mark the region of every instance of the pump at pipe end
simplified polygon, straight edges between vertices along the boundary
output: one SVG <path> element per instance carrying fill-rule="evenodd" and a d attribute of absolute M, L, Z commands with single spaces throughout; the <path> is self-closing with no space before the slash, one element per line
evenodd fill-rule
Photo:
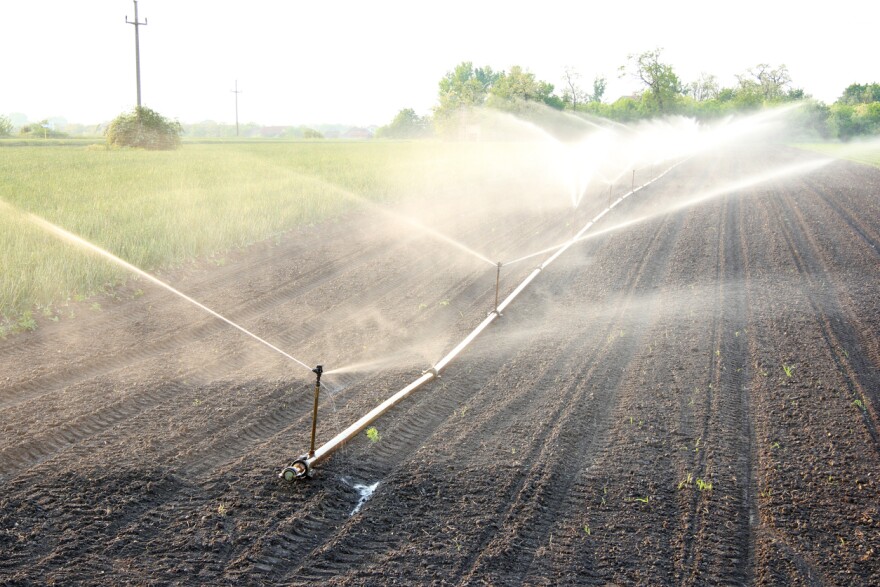
<path fill-rule="evenodd" d="M 302 455 L 290 465 L 286 467 L 279 473 L 279 477 L 289 482 L 299 479 L 311 478 L 313 474 L 312 468 L 308 465 L 308 455 Z"/>

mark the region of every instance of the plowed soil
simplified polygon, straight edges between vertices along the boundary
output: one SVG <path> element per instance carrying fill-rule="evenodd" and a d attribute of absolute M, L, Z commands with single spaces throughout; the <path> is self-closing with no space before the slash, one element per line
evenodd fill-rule
<path fill-rule="evenodd" d="M 313 386 L 311 374 L 161 289 L 136 281 L 107 297 L 70 308 L 76 315 L 0 342 L 0 584 L 407 584 L 880 585 L 880 169 L 836 161 L 813 173 L 761 183 L 578 244 L 551 266 L 441 376 L 374 423 L 381 437 L 373 443 L 363 434 L 318 468 L 315 478 L 291 484 L 278 479 L 278 470 L 307 449 Z M 430 347 L 421 362 L 415 352 L 370 373 L 327 375 L 317 441 L 323 442 L 419 375 L 477 324 L 493 306 L 495 271 L 416 235 L 386 237 L 361 215 L 351 215 L 230 255 L 224 266 L 192 266 L 162 275 L 176 287 L 302 359 L 334 365 L 403 348 Z M 597 229 L 714 186 L 813 157 L 775 146 L 690 159 L 607 215 Z M 536 221 L 527 218 L 496 229 L 507 238 L 526 238 Z M 511 291 L 532 267 L 527 262 L 503 272 L 502 293 Z M 608 203 L 595 198 L 582 212 L 589 218 Z M 359 487 L 377 484 L 364 501 Z"/>

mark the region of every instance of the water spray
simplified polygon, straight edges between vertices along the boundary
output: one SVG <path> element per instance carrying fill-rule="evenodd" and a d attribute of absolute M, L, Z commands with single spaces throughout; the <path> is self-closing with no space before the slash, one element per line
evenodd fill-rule
<path fill-rule="evenodd" d="M 82 247 L 100 255 L 106 259 L 147 280 L 192 304 L 216 318 L 226 323 L 265 346 L 302 367 L 309 368 L 305 363 L 236 323 L 161 280 L 104 249 L 67 230 L 36 215 L 28 213 L 22 213 L 24 217 L 34 224 L 56 237 Z"/>
<path fill-rule="evenodd" d="M 590 237 L 584 236 L 598 221 L 629 197 L 663 177 L 691 157 L 683 157 L 638 187 L 635 186 L 636 167 L 626 166 L 616 178 L 609 182 L 609 205 L 585 225 L 567 242 L 506 263 L 498 262 L 494 263 L 477 254 L 480 259 L 496 267 L 496 290 L 494 309 L 450 352 L 408 385 L 384 401 L 316 450 L 314 442 L 317 413 L 317 396 L 320 383 L 320 366 L 313 371 L 317 374 L 315 410 L 313 417 L 312 441 L 309 452 L 301 456 L 290 465 L 282 470 L 279 476 L 286 481 L 311 477 L 314 467 L 330 457 L 333 453 L 362 432 L 373 422 L 414 391 L 431 381 L 440 377 L 441 372 L 484 330 L 488 327 L 541 272 L 573 245 L 587 238 L 624 227 L 650 217 L 646 216 L 625 222 L 598 233 L 592 233 Z M 796 165 L 735 183 L 703 194 L 669 210 L 664 210 L 665 213 L 694 204 L 718 195 L 790 174 L 806 172 L 825 164 L 827 160 Z M 545 253 L 553 253 L 528 275 L 504 300 L 500 302 L 500 275 L 501 267 Z M 631 169 L 631 190 L 612 201 L 615 181 L 623 179 L 627 168 Z M 655 160 L 650 167 L 652 177 L 656 164 L 663 162 Z"/>
<path fill-rule="evenodd" d="M 315 410 L 313 417 L 312 443 L 308 453 L 300 456 L 290 465 L 283 468 L 279 474 L 280 478 L 290 482 L 311 477 L 315 466 L 327 459 L 337 450 L 356 437 L 373 422 L 413 392 L 429 382 L 440 377 L 441 372 L 481 333 L 497 318 L 501 316 L 501 312 L 547 267 L 569 248 L 583 238 L 585 233 L 611 209 L 607 208 L 589 222 L 570 240 L 556 248 L 554 253 L 528 275 L 504 300 L 499 303 L 500 269 L 505 265 L 501 262 L 492 263 L 496 268 L 496 300 L 495 307 L 474 330 L 469 333 L 462 341 L 429 369 L 423 372 L 418 378 L 373 409 L 323 445 L 315 449 L 314 444 L 314 432 L 317 415 L 317 395 L 322 370 L 320 366 L 312 370 L 317 374 Z M 644 185 L 652 183 L 681 163 L 680 161 Z M 636 190 L 622 196 L 618 202 L 633 194 Z"/>

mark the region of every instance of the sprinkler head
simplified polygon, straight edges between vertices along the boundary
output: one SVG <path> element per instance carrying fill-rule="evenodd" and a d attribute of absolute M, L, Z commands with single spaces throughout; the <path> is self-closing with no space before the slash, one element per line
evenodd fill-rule
<path fill-rule="evenodd" d="M 323 372 L 323 366 L 321 365 L 317 365 L 313 370 L 312 368 L 312 372 L 316 374 L 317 378 L 317 382 L 320 383 L 321 376 Z"/>

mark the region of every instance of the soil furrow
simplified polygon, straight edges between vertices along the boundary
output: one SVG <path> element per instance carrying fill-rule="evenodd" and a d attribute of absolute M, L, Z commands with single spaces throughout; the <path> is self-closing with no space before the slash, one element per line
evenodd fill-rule
<path fill-rule="evenodd" d="M 84 416 L 44 433 L 31 436 L 26 442 L 6 447 L 0 453 L 0 481 L 13 477 L 22 471 L 39 464 L 55 456 L 69 447 L 93 435 L 90 429 L 103 430 L 127 419 L 138 413 L 163 402 L 180 393 L 182 385 L 169 384 L 158 388 L 149 387 L 141 393 L 132 392 L 131 397 L 112 404 L 90 415 Z"/>
<path fill-rule="evenodd" d="M 454 442 L 459 447 L 456 452 L 466 454 L 472 450 L 479 450 L 481 447 L 474 446 L 470 449 L 462 447 L 460 442 L 464 442 L 466 447 L 468 435 L 467 434 L 459 439 L 451 438 L 444 435 L 444 443 Z M 332 560 L 338 560 L 340 550 L 344 553 L 350 552 L 352 548 L 343 546 L 348 542 L 344 540 L 341 546 L 337 547 L 322 556 Z M 541 373 L 549 373 L 544 377 L 548 377 L 550 373 L 561 371 L 565 372 L 567 370 L 554 367 L 549 369 L 546 367 L 538 371 Z M 295 576 L 300 579 L 316 578 L 322 575 L 312 575 L 311 572 L 304 574 L 305 570 Z M 577 357 L 582 355 L 581 353 L 571 352 L 565 352 L 561 353 L 557 353 L 557 356 L 568 357 Z M 369 552 L 356 549 L 353 549 L 357 556 L 368 557 L 372 554 L 372 548 Z M 385 542 L 381 538 L 377 537 L 370 545 L 378 545 L 384 547 Z M 563 405 L 567 403 L 565 400 L 566 396 L 564 394 L 554 399 L 554 402 L 558 402 Z M 527 462 L 539 462 L 540 459 L 534 457 L 526 458 Z M 346 535 L 358 535 L 357 530 L 349 530 Z M 542 404 L 542 411 L 545 412 L 548 406 Z M 491 344 L 491 340 L 487 341 L 480 341 L 486 344 Z M 478 421 L 482 428 L 487 424 Z M 489 429 L 496 426 L 493 424 L 488 424 Z M 502 322 L 498 327 L 500 328 L 505 326 Z M 506 490 L 505 493 L 511 493 L 512 490 Z M 529 477 L 524 475 L 523 480 Z M 551 416 L 550 421 L 555 420 Z M 517 458 L 525 458 L 518 455 Z M 345 557 L 348 556 L 344 554 L 341 556 Z M 539 387 L 544 387 L 544 385 L 539 385 Z M 536 445 L 540 446 L 543 442 Z M 332 564 L 329 568 L 333 568 Z M 325 572 L 322 569 L 321 573 Z M 535 372 L 533 368 L 532 373 Z"/>
<path fill-rule="evenodd" d="M 536 465 L 524 478 L 525 482 L 504 517 L 503 531 L 483 548 L 481 554 L 461 579 L 466 583 L 478 577 L 488 577 L 505 582 L 517 582 L 528 578 L 530 571 L 540 576 L 543 572 L 531 566 L 537 562 L 535 545 L 546 549 L 550 532 L 577 477 L 593 463 L 600 439 L 604 437 L 609 423 L 608 417 L 616 404 L 616 394 L 622 378 L 642 339 L 645 325 L 637 324 L 627 329 L 634 333 L 615 339 L 615 345 L 603 345 L 592 359 L 587 354 L 583 372 L 577 376 L 568 393 L 562 395 L 559 410 L 550 420 L 553 424 L 547 429 L 545 438 L 535 445 L 543 452 L 530 459 Z M 630 277 L 628 287 L 622 290 L 621 313 L 625 312 L 634 295 L 661 279 L 680 226 L 680 220 L 666 218 L 659 223 Z M 595 387 L 589 383 L 596 377 L 596 366 L 606 362 L 611 355 L 618 368 L 602 377 L 602 387 Z M 577 435 L 563 434 L 563 430 L 577 429 L 575 422 L 591 420 L 594 427 Z M 589 391 L 596 394 L 595 401 L 583 401 Z M 619 330 L 619 322 L 622 316 L 618 315 L 616 322 L 607 331 Z M 583 351 L 567 355 L 584 357 Z"/>
<path fill-rule="evenodd" d="M 800 212 L 789 208 L 799 206 L 781 189 L 781 194 L 767 199 L 766 215 L 783 220 L 772 224 L 773 236 L 766 241 L 772 245 L 756 251 L 756 267 L 764 255 L 776 256 L 774 249 L 782 249 L 790 260 L 781 264 L 795 274 L 801 287 L 787 289 L 784 297 L 777 296 L 776 307 L 756 329 L 762 347 L 757 400 L 771 419 L 762 423 L 759 436 L 766 445 L 762 446 L 761 500 L 762 526 L 767 532 L 759 544 L 764 580 L 774 565 L 767 565 L 768 557 L 780 556 L 780 544 L 787 544 L 786 552 L 796 554 L 791 572 L 799 573 L 802 581 L 817 577 L 823 584 L 832 581 L 831 577 L 853 572 L 853 566 L 843 567 L 832 562 L 839 554 L 817 558 L 809 556 L 819 543 L 830 553 L 836 550 L 833 537 L 840 532 L 840 524 L 845 518 L 856 519 L 859 511 L 844 504 L 861 502 L 856 494 L 842 504 L 840 493 L 851 493 L 836 484 L 835 477 L 824 471 L 837 469 L 836 444 L 861 436 L 848 422 L 857 417 L 856 411 L 842 402 L 837 386 L 848 379 L 834 359 L 836 342 L 833 331 L 827 327 L 830 312 L 838 303 L 834 295 L 834 276 L 826 273 L 815 257 L 816 253 L 803 235 L 804 225 L 797 219 Z M 821 533 L 804 536 L 804 520 L 790 516 L 791 503 L 808 503 L 824 528 Z M 786 372 L 773 388 L 777 368 L 767 362 L 768 351 L 776 354 Z M 851 474 L 859 478 L 870 464 L 859 462 L 851 465 Z M 808 409 L 820 404 L 824 422 L 816 422 Z M 816 513 L 826 508 L 837 512 L 831 517 Z M 821 449 L 805 450 L 804 438 Z M 817 372 L 825 373 L 819 380 L 814 376 Z M 875 450 L 869 460 L 876 461 Z M 865 433 L 863 442 L 871 437 Z"/>
<path fill-rule="evenodd" d="M 872 439 L 875 450 L 880 451 L 880 437 L 878 433 L 878 407 L 880 402 L 880 370 L 867 359 L 861 349 L 859 329 L 852 327 L 861 321 L 845 309 L 851 306 L 842 304 L 838 301 L 838 288 L 834 285 L 835 279 L 823 254 L 812 235 L 798 205 L 789 197 L 784 196 L 786 217 L 792 218 L 797 225 L 789 227 L 789 245 L 799 269 L 808 285 L 812 313 L 818 321 L 830 355 L 845 378 L 850 394 L 862 402 L 865 429 Z M 833 315 L 842 316 L 844 320 L 832 319 Z"/>
<path fill-rule="evenodd" d="M 136 281 L 101 299 L 101 311 L 72 303 L 79 317 L 41 324 L 36 332 L 0 340 L 0 402 L 5 408 L 0 430 L 0 584 L 518 584 L 729 584 L 880 585 L 880 458 L 876 443 L 880 310 L 876 297 L 880 173 L 868 167 L 836 162 L 806 176 L 772 180 L 680 210 L 674 206 L 690 197 L 812 157 L 789 148 L 751 147 L 695 157 L 617 208 L 602 223 L 649 216 L 619 232 L 578 243 L 545 272 L 437 379 L 376 421 L 377 441 L 362 434 L 322 464 L 309 482 L 285 483 L 276 473 L 308 446 L 313 380 L 305 370 L 262 350 L 156 290 L 138 294 Z M 397 235 L 359 212 L 337 221 L 318 224 L 203 264 L 176 269 L 167 280 L 186 292 L 330 369 L 378 358 L 379 367 L 327 377 L 319 415 L 318 442 L 324 441 L 409 382 L 472 329 L 494 301 L 494 269 L 407 228 Z M 525 215 L 502 209 L 482 218 L 466 193 L 449 193 L 467 214 L 431 214 L 463 242 L 510 252 L 560 241 L 583 224 L 590 202 L 606 204 L 607 185 L 560 221 L 548 206 Z M 502 268 L 502 296 L 540 261 Z"/>
<path fill-rule="evenodd" d="M 4 386 L 0 407 L 5 408 L 101 376 L 126 368 L 132 364 L 174 351 L 184 344 L 194 344 L 226 330 L 230 327 L 218 320 L 204 317 L 199 310 L 193 309 L 169 296 L 166 301 L 178 305 L 175 315 L 189 310 L 193 318 L 198 317 L 188 329 L 177 328 L 163 337 L 146 342 L 140 341 L 127 349 L 98 355 L 75 366 L 67 365 L 63 371 L 51 373 L 44 377 Z M 295 291 L 295 297 L 303 296 L 332 280 L 339 279 L 338 271 L 331 269 L 319 268 L 306 278 L 305 283 L 296 282 L 286 287 L 288 291 L 272 289 L 259 300 L 251 300 L 239 305 L 238 311 L 234 308 L 222 311 L 228 318 L 239 323 L 247 323 L 272 310 L 282 303 L 290 303 L 291 291 Z M 356 268 L 370 259 L 387 253 L 379 248 L 360 252 L 357 259 L 350 259 Z M 162 303 L 161 299 L 153 303 Z"/>

